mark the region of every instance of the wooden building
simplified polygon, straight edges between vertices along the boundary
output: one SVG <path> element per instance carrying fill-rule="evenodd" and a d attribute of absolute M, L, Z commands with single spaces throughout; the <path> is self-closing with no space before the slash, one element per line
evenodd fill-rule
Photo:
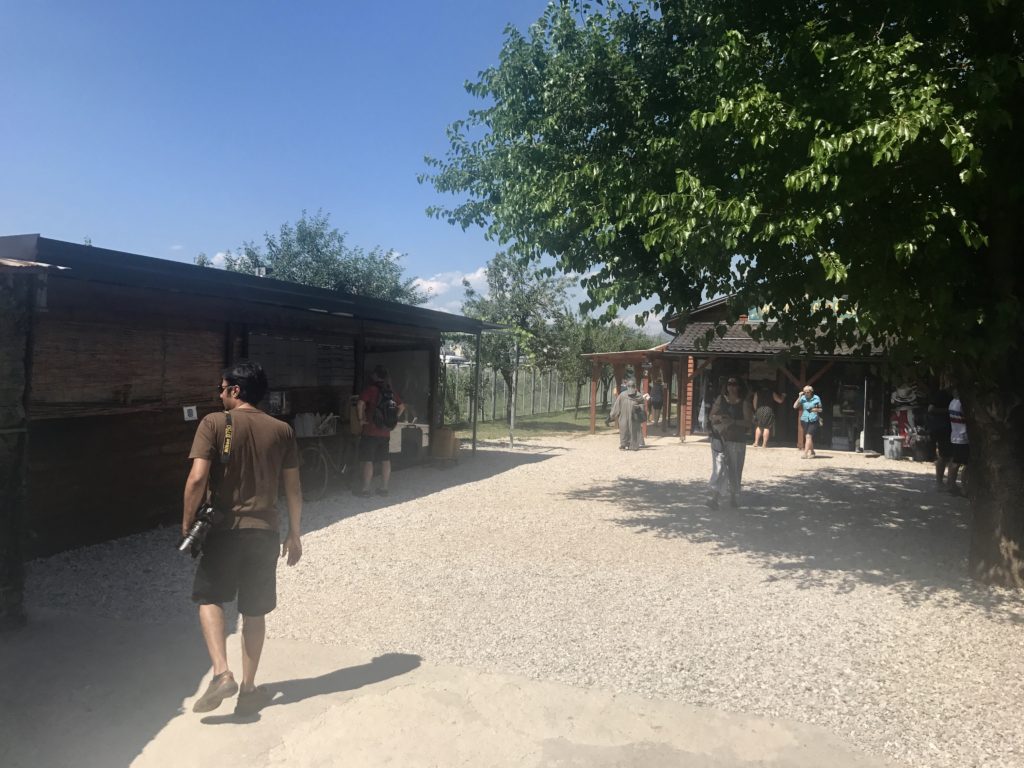
<path fill-rule="evenodd" d="M 272 395 L 262 406 L 287 420 L 300 413 L 340 414 L 339 432 L 346 432 L 351 396 L 362 388 L 364 373 L 377 364 L 386 364 L 409 412 L 426 431 L 440 423 L 441 410 L 436 391 L 441 332 L 450 331 L 478 334 L 489 326 L 478 321 L 442 312 L 208 268 L 27 235 L 0 237 L 0 257 L 8 266 L 0 274 L 0 302 L 20 319 L 0 326 L 6 370 L 0 391 L 0 429 L 7 463 L 24 468 L 25 511 L 3 524 L 8 531 L 20 524 L 29 556 L 101 540 L 178 519 L 190 445 L 199 419 L 220 407 L 217 392 L 222 367 L 241 359 L 259 360 L 268 373 Z"/>
<path fill-rule="evenodd" d="M 679 437 L 704 433 L 707 413 L 729 375 L 738 377 L 752 390 L 767 388 L 786 396 L 781 404 L 776 404 L 776 423 L 772 443 L 799 445 L 803 438 L 798 415 L 791 407 L 803 385 L 810 384 L 823 399 L 825 424 L 815 443 L 822 449 L 855 450 L 861 431 L 865 431 L 865 448 L 882 452 L 883 425 L 888 423 L 888 385 L 880 368 L 884 357 L 879 349 L 868 355 L 856 355 L 843 346 L 827 354 L 793 353 L 788 345 L 754 339 L 748 331 L 760 321 L 755 317 L 741 316 L 737 323 L 727 324 L 728 297 L 706 302 L 690 312 L 665 320 L 666 329 L 676 333 L 674 340 L 651 349 L 586 355 L 592 364 L 592 387 L 596 381 L 600 364 L 612 364 L 620 381 L 627 365 L 642 376 L 641 385 L 645 392 L 650 372 L 660 370 L 671 394 L 674 387 L 676 397 L 667 396 L 664 418 L 669 419 L 674 411 Z M 591 432 L 596 429 L 596 414 L 591 414 Z M 721 326 L 725 333 L 715 333 L 716 326 Z"/>

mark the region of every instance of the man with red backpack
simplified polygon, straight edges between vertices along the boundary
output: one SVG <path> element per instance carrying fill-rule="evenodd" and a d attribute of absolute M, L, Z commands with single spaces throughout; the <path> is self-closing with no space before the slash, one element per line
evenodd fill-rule
<path fill-rule="evenodd" d="M 390 435 L 405 408 L 399 396 L 392 388 L 388 369 L 378 364 L 370 375 L 370 383 L 360 394 L 357 410 L 361 431 L 359 454 L 362 477 L 361 487 L 352 492 L 359 496 L 370 496 L 375 461 L 381 465 L 381 484 L 377 491 L 378 495 L 388 496 L 391 470 L 390 455 Z"/>

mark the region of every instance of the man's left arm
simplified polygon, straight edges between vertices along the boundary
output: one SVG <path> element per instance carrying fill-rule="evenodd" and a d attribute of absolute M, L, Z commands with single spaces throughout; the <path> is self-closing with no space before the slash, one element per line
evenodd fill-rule
<path fill-rule="evenodd" d="M 282 469 L 282 475 L 288 511 L 289 530 L 282 545 L 281 557 L 287 556 L 287 564 L 291 566 L 296 564 L 302 556 L 302 547 L 300 539 L 301 532 L 300 528 L 301 522 L 302 500 L 300 473 L 298 466 Z"/>
<path fill-rule="evenodd" d="M 210 472 L 211 463 L 208 459 L 194 458 L 192 466 L 186 482 L 184 493 L 182 528 L 182 536 L 186 534 L 194 521 L 199 507 L 204 499 Z"/>

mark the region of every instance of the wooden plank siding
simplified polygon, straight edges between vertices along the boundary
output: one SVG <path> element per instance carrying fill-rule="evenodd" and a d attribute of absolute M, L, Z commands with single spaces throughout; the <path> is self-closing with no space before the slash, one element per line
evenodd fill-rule
<path fill-rule="evenodd" d="M 274 364 L 268 365 L 271 389 L 288 389 L 292 411 L 334 411 L 347 418 L 347 397 L 362 384 L 356 357 L 356 338 L 365 338 L 367 347 L 439 350 L 440 332 L 266 305 L 53 276 L 49 279 L 48 310 L 36 313 L 33 344 L 32 429 L 27 455 L 32 512 L 27 521 L 27 553 L 33 557 L 180 520 L 182 490 L 189 466 L 187 457 L 197 423 L 184 421 L 182 406 L 197 405 L 199 418 L 220 408 L 216 387 L 225 362 L 247 357 L 250 351 L 313 350 L 299 377 L 292 370 L 275 372 L 284 386 L 274 382 Z"/>

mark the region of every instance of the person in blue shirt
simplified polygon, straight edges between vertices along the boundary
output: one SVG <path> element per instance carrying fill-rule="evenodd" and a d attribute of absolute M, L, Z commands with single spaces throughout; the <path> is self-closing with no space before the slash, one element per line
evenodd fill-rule
<path fill-rule="evenodd" d="M 811 458 L 815 456 L 814 445 L 814 437 L 821 425 L 822 400 L 814 392 L 813 387 L 806 385 L 793 405 L 794 410 L 800 410 L 800 419 L 804 434 L 804 444 L 802 458 Z"/>

